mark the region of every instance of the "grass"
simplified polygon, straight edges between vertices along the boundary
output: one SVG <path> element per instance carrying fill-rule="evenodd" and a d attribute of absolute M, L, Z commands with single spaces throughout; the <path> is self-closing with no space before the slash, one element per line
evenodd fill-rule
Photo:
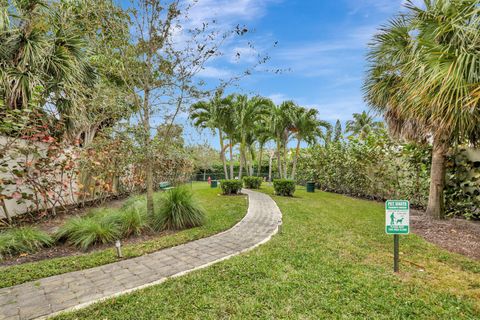
<path fill-rule="evenodd" d="M 32 227 L 22 227 L 20 228 L 10 229 L 0 233 L 0 259 L 6 255 L 13 255 L 21 253 L 31 253 L 36 251 L 43 247 L 51 245 L 53 243 L 53 239 L 46 233 L 36 229 Z"/>
<path fill-rule="evenodd" d="M 212 266 L 140 291 L 103 302 L 77 312 L 60 315 L 56 319 L 242 319 L 476 319 L 480 313 L 480 262 L 443 250 L 413 234 L 401 237 L 401 273 L 395 276 L 392 271 L 392 236 L 384 235 L 384 209 L 382 204 L 322 192 L 308 193 L 299 187 L 294 197 L 273 197 L 283 212 L 283 225 L 280 233 L 273 237 L 271 241 L 248 253 L 237 256 Z M 270 188 L 262 188 L 263 192 L 273 193 Z"/>
<path fill-rule="evenodd" d="M 231 227 L 239 221 L 246 214 L 247 202 L 244 197 L 227 197 L 217 196 L 221 189 L 212 189 L 205 183 L 193 184 L 193 191 L 200 205 L 205 208 L 206 216 L 206 222 L 203 226 L 165 235 L 139 243 L 124 245 L 122 251 L 125 258 L 132 258 L 164 248 L 170 247 L 218 233 Z M 64 257 L 5 267 L 0 267 L 0 287 L 7 287 L 50 276 L 89 268 L 118 261 L 113 247 L 112 248 L 80 255 Z M 125 206 L 131 205 L 137 199 L 129 199 Z"/>

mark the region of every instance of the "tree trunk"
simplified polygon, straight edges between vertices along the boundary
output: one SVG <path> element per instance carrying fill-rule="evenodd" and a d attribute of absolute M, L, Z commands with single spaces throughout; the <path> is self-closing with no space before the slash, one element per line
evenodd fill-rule
<path fill-rule="evenodd" d="M 153 184 L 153 163 L 152 165 L 153 158 L 150 153 L 151 153 L 150 142 L 151 142 L 150 131 L 150 111 L 148 103 L 149 103 L 149 96 L 150 92 L 148 89 L 144 89 L 143 112 L 144 114 L 143 119 L 143 123 L 144 131 L 146 163 L 145 162 L 146 177 L 147 199 L 147 215 L 153 216 L 154 212 L 153 193 L 154 193 Z"/>
<path fill-rule="evenodd" d="M 257 176 L 260 176 L 261 174 L 262 163 L 263 149 L 263 144 L 260 144 L 259 153 L 259 159 L 257 169 Z"/>
<path fill-rule="evenodd" d="M 233 142 L 231 138 L 230 141 L 229 151 L 230 155 L 230 176 L 232 180 L 234 176 L 234 167 L 233 160 L 234 162 L 233 155 Z"/>
<path fill-rule="evenodd" d="M 270 183 L 272 180 L 272 169 L 273 155 L 275 154 L 271 153 L 270 152 L 269 163 L 269 177 L 268 179 Z"/>
<path fill-rule="evenodd" d="M 239 180 L 241 180 L 243 171 L 243 167 L 245 164 L 245 144 L 243 140 L 240 145 L 240 161 L 239 176 L 238 174 Z"/>
<path fill-rule="evenodd" d="M 288 168 L 287 151 L 287 141 L 285 141 L 283 148 L 284 163 L 283 167 L 284 171 L 284 178 L 287 179 L 288 179 Z"/>
<path fill-rule="evenodd" d="M 220 147 L 220 155 L 222 162 L 224 170 L 225 179 L 228 179 L 228 174 L 225 155 L 225 150 L 223 137 L 222 132 L 219 128 L 218 130 L 219 131 Z"/>
<path fill-rule="evenodd" d="M 430 189 L 427 209 L 426 211 L 427 215 L 435 219 L 441 219 L 445 218 L 444 188 L 445 186 L 446 162 L 446 156 L 448 148 L 445 142 L 440 138 L 435 137 L 433 144 L 430 183 Z"/>
<path fill-rule="evenodd" d="M 206 169 L 204 169 L 203 172 L 203 181 L 206 181 Z"/>
<path fill-rule="evenodd" d="M 299 155 L 301 139 L 299 136 L 297 139 L 297 143 L 295 155 L 293 162 L 292 172 L 291 175 L 291 179 L 294 180 L 295 178 L 296 172 L 296 168 Z"/>
<path fill-rule="evenodd" d="M 282 164 L 281 157 L 281 146 L 280 141 L 277 141 L 277 166 L 278 166 L 277 170 L 279 174 L 279 177 L 281 180 L 282 176 L 282 167 L 281 162 Z"/>

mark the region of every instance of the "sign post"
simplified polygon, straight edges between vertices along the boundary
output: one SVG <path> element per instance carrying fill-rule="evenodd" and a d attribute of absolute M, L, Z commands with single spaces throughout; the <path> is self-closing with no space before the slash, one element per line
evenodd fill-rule
<path fill-rule="evenodd" d="M 386 234 L 394 234 L 394 272 L 399 272 L 399 235 L 404 234 L 409 234 L 409 214 L 410 208 L 409 201 L 405 200 L 387 200 L 385 206 L 386 217 L 385 222 L 385 228 Z"/>

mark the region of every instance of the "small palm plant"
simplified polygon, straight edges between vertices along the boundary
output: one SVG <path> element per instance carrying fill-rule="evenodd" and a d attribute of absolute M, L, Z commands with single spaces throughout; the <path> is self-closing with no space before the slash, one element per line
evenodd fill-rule
<path fill-rule="evenodd" d="M 195 200 L 190 190 L 185 187 L 177 187 L 166 192 L 160 201 L 159 209 L 155 214 L 151 222 L 152 228 L 157 231 L 166 230 L 177 230 L 200 226 L 204 224 L 205 220 L 205 211 Z"/>

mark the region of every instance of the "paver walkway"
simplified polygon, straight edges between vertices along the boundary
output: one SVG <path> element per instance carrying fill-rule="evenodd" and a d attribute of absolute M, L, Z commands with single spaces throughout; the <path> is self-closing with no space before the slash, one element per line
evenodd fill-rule
<path fill-rule="evenodd" d="M 50 277 L 7 288 L 0 289 L 0 319 L 28 319 L 43 318 L 62 311 L 84 307 L 97 301 L 129 292 L 165 281 L 169 277 L 181 275 L 193 270 L 204 267 L 250 249 L 269 240 L 272 235 L 276 233 L 281 222 L 281 213 L 275 202 L 268 195 L 243 189 L 243 192 L 249 195 L 249 205 L 247 214 L 241 221 L 232 228 L 219 234 L 139 257 L 85 270 Z"/>

